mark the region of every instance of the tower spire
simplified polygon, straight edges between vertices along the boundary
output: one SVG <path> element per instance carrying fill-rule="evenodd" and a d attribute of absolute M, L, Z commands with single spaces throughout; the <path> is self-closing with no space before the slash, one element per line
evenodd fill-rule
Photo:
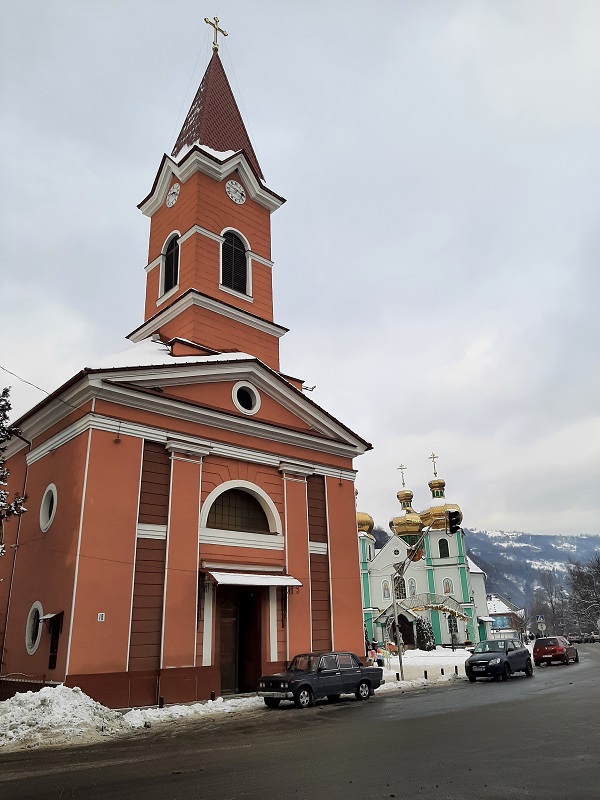
<path fill-rule="evenodd" d="M 243 151 L 252 169 L 260 179 L 264 179 L 258 160 L 251 143 L 216 47 L 213 43 L 213 53 L 171 154 L 173 158 L 178 158 L 182 150 L 199 144 L 218 152 Z"/>

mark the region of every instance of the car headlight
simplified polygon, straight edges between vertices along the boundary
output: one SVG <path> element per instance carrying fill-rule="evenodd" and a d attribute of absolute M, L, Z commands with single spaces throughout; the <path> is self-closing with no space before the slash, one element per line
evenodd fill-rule
<path fill-rule="evenodd" d="M 265 685 L 263 681 L 259 682 L 259 688 L 264 688 Z"/>
<path fill-rule="evenodd" d="M 501 661 L 502 660 L 498 657 L 490 660 L 489 664 L 492 665 L 496 665 L 500 664 Z"/>
<path fill-rule="evenodd" d="M 286 689 L 288 688 L 288 684 L 289 683 L 285 682 L 282 684 L 282 688 Z"/>

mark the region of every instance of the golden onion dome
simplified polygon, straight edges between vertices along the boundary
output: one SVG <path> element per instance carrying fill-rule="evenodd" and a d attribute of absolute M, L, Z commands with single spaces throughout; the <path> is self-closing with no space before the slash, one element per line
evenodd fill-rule
<path fill-rule="evenodd" d="M 425 526 L 430 526 L 435 530 L 443 530 L 446 526 L 446 512 L 450 510 L 457 510 L 460 514 L 460 521 L 462 521 L 462 511 L 458 505 L 447 500 L 445 496 L 445 481 L 441 478 L 435 477 L 428 484 L 432 494 L 432 498 L 420 513 L 420 518 Z"/>
<path fill-rule="evenodd" d="M 389 521 L 389 525 L 391 532 L 401 537 L 419 534 L 424 526 L 419 515 L 414 510 L 411 505 L 413 494 L 411 490 L 407 489 L 402 489 L 397 493 L 397 497 L 401 505 L 401 511 Z"/>
<path fill-rule="evenodd" d="M 358 532 L 364 533 L 371 534 L 374 527 L 374 521 L 372 517 L 368 514 L 363 512 L 357 512 L 356 518 L 357 522 Z"/>

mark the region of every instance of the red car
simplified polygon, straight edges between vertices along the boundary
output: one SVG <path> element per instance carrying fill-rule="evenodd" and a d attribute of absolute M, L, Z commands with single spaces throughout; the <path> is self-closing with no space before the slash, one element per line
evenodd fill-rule
<path fill-rule="evenodd" d="M 537 638 L 534 644 L 533 655 L 534 662 L 537 667 L 540 667 L 542 663 L 549 663 L 556 661 L 568 664 L 571 659 L 577 664 L 579 660 L 578 650 L 566 638 L 559 636 L 551 637 Z"/>

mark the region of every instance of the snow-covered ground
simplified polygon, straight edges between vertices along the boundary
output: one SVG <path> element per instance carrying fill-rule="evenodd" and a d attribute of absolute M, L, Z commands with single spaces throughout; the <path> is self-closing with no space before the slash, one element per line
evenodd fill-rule
<path fill-rule="evenodd" d="M 146 729 L 152 726 L 174 724 L 183 719 L 209 718 L 224 714 L 239 713 L 265 713 L 263 700 L 255 695 L 197 703 L 166 706 L 162 709 L 154 708 L 134 709 L 124 714 L 104 707 L 83 693 L 80 688 L 44 687 L 40 692 L 25 692 L 0 703 L 0 748 L 11 750 L 50 746 L 89 743 Z M 465 649 L 453 651 L 439 647 L 434 651 L 428 652 L 416 650 L 406 652 L 403 659 L 404 681 L 397 681 L 396 676 L 400 671 L 398 657 L 389 659 L 384 669 L 385 684 L 375 694 L 400 693 L 457 679 L 454 668 L 458 667 L 459 677 L 464 679 L 464 663 L 469 654 Z M 428 678 L 423 677 L 426 669 Z"/>

